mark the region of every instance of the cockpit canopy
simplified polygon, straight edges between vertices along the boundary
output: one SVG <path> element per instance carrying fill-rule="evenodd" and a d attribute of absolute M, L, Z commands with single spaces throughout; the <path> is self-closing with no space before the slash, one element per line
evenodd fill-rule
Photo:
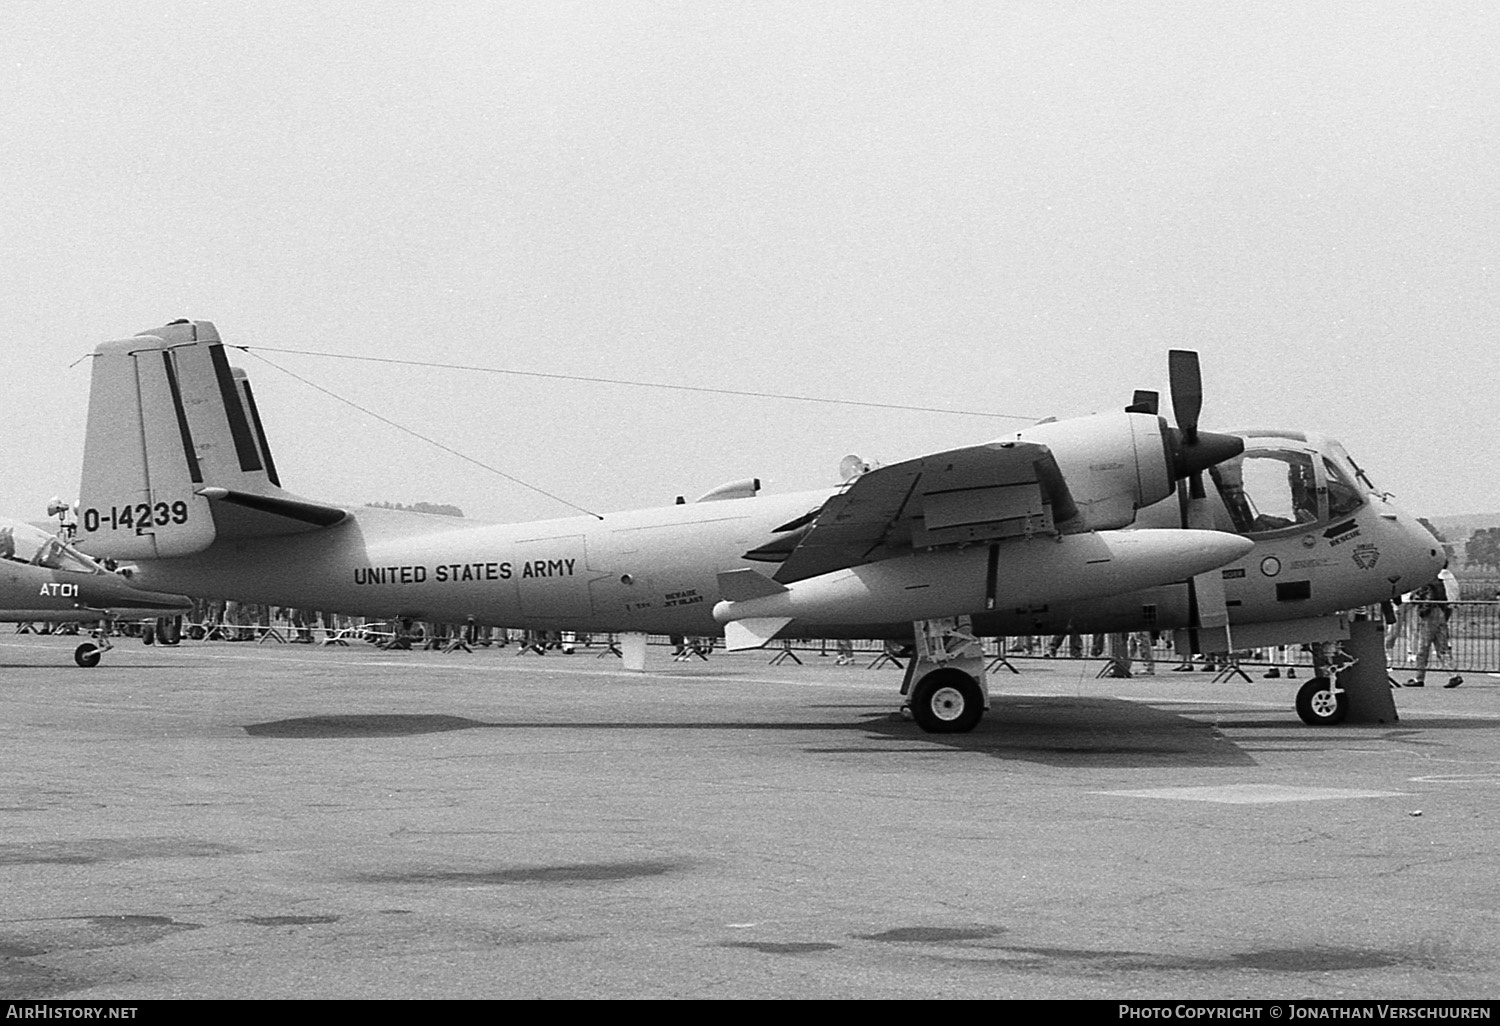
<path fill-rule="evenodd" d="M 1302 436 L 1247 436 L 1245 452 L 1209 470 L 1232 523 L 1223 527 L 1250 536 L 1309 527 L 1349 516 L 1365 504 L 1365 491 L 1356 483 L 1361 476 L 1336 441 L 1319 446 Z"/>
<path fill-rule="evenodd" d="M 0 520 L 0 557 L 10 561 L 48 568 L 93 574 L 101 572 L 101 566 L 51 534 L 20 521 Z"/>

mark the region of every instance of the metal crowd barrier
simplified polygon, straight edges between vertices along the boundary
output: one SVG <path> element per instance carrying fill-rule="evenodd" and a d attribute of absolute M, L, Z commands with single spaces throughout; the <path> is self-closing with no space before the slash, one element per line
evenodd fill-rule
<path fill-rule="evenodd" d="M 1465 601 L 1450 603 L 1448 634 L 1453 668 L 1463 672 L 1500 672 L 1500 601 Z M 1082 635 L 1081 653 L 1074 653 L 1067 638 L 1053 651 L 1052 636 L 984 638 L 983 651 L 989 657 L 1077 659 L 1096 661 L 1110 658 L 1107 638 Z M 1391 673 L 1412 671 L 1415 666 L 1422 624 L 1419 612 L 1424 603 L 1411 602 L 1397 608 L 1397 622 L 1385 626 Z M 298 627 L 278 617 L 271 623 L 183 623 L 183 635 L 218 640 L 236 636 L 277 643 L 294 638 Z M 308 626 L 313 638 L 325 644 L 339 644 L 358 639 L 384 644 L 398 634 L 394 623 L 340 617 L 341 627 Z M 1310 666 L 1311 652 L 1300 645 L 1236 652 L 1235 661 L 1246 666 Z M 835 640 L 796 640 L 767 647 L 766 652 L 788 651 L 819 656 L 837 656 Z M 1172 650 L 1169 635 L 1164 634 L 1150 650 L 1156 664 L 1176 665 L 1180 660 Z M 614 650 L 614 634 L 578 635 L 578 648 L 583 651 L 599 645 L 607 652 Z M 694 655 L 705 657 L 722 646 L 722 638 L 687 638 Z M 885 653 L 884 642 L 877 640 L 855 640 L 852 650 L 863 659 Z M 521 641 L 522 631 L 494 628 L 494 642 Z M 648 635 L 651 646 L 670 646 L 674 642 L 668 635 Z M 1200 657 L 1194 661 L 1204 666 L 1221 666 L 1225 660 Z M 1435 652 L 1429 654 L 1429 668 L 1446 666 Z"/>

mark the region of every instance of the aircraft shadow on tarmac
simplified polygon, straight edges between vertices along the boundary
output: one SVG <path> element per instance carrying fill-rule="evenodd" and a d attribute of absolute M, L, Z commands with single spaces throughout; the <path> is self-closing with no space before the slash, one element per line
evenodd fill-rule
<path fill-rule="evenodd" d="M 1142 703 L 1104 698 L 1036 697 L 994 698 L 994 708 L 973 732 L 966 734 L 928 734 L 883 706 L 875 712 L 870 705 L 820 706 L 845 713 L 822 720 L 749 721 L 731 720 L 578 722 L 488 721 L 443 714 L 342 714 L 307 716 L 243 726 L 251 737 L 318 740 L 399 737 L 473 729 L 536 730 L 647 730 L 821 732 L 837 737 L 857 731 L 864 744 L 837 743 L 806 749 L 812 753 L 869 754 L 962 752 L 1062 767 L 1120 767 L 1175 766 L 1218 767 L 1255 765 L 1254 758 L 1229 739 L 1214 724 Z"/>
<path fill-rule="evenodd" d="M 1107 698 L 993 696 L 991 710 L 972 733 L 951 735 L 923 734 L 912 724 L 889 716 L 872 717 L 863 724 L 871 734 L 892 742 L 919 742 L 930 752 L 935 744 L 955 751 L 984 753 L 998 759 L 1028 762 L 1060 767 L 1130 768 L 1156 766 L 1226 767 L 1254 765 L 1254 759 L 1210 723 L 1143 703 Z M 873 753 L 897 750 L 881 743 L 862 749 Z"/>

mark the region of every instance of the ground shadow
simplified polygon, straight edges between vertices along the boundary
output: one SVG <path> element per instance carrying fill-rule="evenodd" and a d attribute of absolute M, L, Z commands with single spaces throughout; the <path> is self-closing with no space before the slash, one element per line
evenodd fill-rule
<path fill-rule="evenodd" d="M 642 721 L 494 722 L 441 714 L 347 714 L 307 716 L 243 726 L 254 737 L 294 739 L 347 739 L 397 737 L 465 730 L 747 731 L 823 733 L 831 743 L 808 751 L 847 754 L 906 751 L 983 753 L 995 758 L 1070 767 L 1219 766 L 1254 765 L 1253 759 L 1208 722 L 1141 703 L 1107 698 L 1043 697 L 996 698 L 992 709 L 973 732 L 966 734 L 930 734 L 893 712 L 876 710 L 867 703 L 818 708 L 846 715 L 822 720 L 749 721 L 741 720 Z"/>

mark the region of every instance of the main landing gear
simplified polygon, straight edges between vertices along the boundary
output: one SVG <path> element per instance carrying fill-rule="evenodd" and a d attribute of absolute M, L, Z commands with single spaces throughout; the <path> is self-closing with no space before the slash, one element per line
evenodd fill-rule
<path fill-rule="evenodd" d="M 919 728 L 930 733 L 967 733 L 977 726 L 989 704 L 984 658 L 967 616 L 940 620 L 919 621 L 914 624 L 915 652 L 907 667 L 901 693 L 907 697 L 907 708 Z"/>

